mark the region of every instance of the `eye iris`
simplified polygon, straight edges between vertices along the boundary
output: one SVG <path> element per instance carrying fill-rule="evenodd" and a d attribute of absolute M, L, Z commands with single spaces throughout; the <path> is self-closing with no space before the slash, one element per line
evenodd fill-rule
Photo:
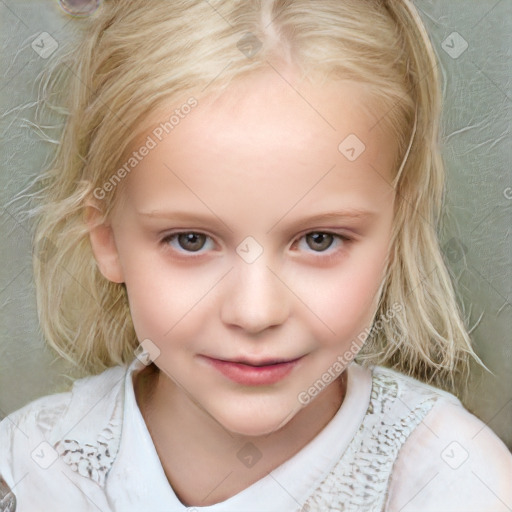
<path fill-rule="evenodd" d="M 329 248 L 332 243 L 333 236 L 328 233 L 311 233 L 306 236 L 308 244 L 313 250 L 319 250 L 321 251 Z M 309 243 L 311 240 L 315 243 L 313 246 Z"/>
<path fill-rule="evenodd" d="M 178 240 L 179 244 L 182 248 L 192 252 L 199 251 L 204 245 L 206 236 L 200 233 L 189 232 L 187 233 L 182 233 L 178 234 Z M 333 239 L 333 235 L 329 233 L 316 232 L 305 235 L 309 247 L 316 251 L 323 251 L 327 249 L 332 245 Z"/>
<path fill-rule="evenodd" d="M 204 235 L 197 233 L 183 233 L 178 235 L 178 240 L 181 247 L 190 251 L 198 251 L 203 247 L 204 243 Z"/>

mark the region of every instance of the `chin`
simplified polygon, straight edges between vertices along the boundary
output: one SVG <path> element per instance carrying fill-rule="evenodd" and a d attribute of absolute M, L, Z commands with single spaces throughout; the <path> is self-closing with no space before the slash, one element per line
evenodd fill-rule
<path fill-rule="evenodd" d="M 228 424 L 229 425 L 223 424 L 223 425 L 230 433 L 237 436 L 252 437 L 256 438 L 268 435 L 272 433 L 276 430 L 275 424 L 260 424 L 259 422 L 255 426 L 254 422 L 249 421 L 244 423 Z"/>
<path fill-rule="evenodd" d="M 276 414 L 277 411 L 270 410 L 268 414 L 262 414 L 261 408 L 257 408 L 246 412 L 241 411 L 234 415 L 220 417 L 216 417 L 222 426 L 232 434 L 251 437 L 258 437 L 270 434 L 276 432 L 285 426 L 295 415 L 297 411 L 293 412 L 290 410 L 283 411 L 279 414 Z"/>

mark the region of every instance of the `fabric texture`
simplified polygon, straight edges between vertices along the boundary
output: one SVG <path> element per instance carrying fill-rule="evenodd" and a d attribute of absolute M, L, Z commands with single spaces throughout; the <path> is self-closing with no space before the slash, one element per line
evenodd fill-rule
<path fill-rule="evenodd" d="M 403 470 L 408 465 L 421 467 L 423 460 L 413 460 L 406 454 L 422 442 L 407 442 L 435 409 L 455 407 L 469 418 L 477 419 L 464 410 L 456 397 L 384 367 L 364 368 L 353 363 L 347 370 L 347 391 L 343 404 L 328 425 L 309 443 L 294 456 L 269 474 L 235 496 L 215 505 L 188 507 L 179 501 L 167 479 L 135 399 L 132 377 L 145 366 L 136 359 L 129 367 L 113 367 L 99 375 L 76 381 L 71 392 L 44 397 L 15 412 L 0 423 L 0 476 L 16 496 L 18 512 L 34 512 L 51 509 L 56 512 L 61 510 L 130 512 L 134 510 L 228 512 L 275 512 L 376 511 L 393 510 L 406 494 L 408 483 L 403 477 Z M 402 475 L 400 481 L 393 478 L 395 469 Z M 406 510 L 428 510 L 420 507 Z"/>
<path fill-rule="evenodd" d="M 360 428 L 340 460 L 303 507 L 303 512 L 329 510 L 353 510 L 382 511 L 386 500 L 389 482 L 394 464 L 400 449 L 411 433 L 426 416 L 438 399 L 444 398 L 458 402 L 454 397 L 446 397 L 433 388 L 428 387 L 388 369 L 378 367 L 373 370 L 373 383 L 369 407 Z"/>

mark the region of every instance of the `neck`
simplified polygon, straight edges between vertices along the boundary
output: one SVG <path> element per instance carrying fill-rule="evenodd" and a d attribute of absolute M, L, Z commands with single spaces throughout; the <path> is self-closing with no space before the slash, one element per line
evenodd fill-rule
<path fill-rule="evenodd" d="M 297 453 L 317 435 L 335 415 L 342 403 L 346 392 L 346 376 L 345 372 L 306 407 L 300 410 L 291 420 L 278 430 L 261 436 L 246 436 L 227 430 L 162 372 L 155 367 L 148 367 L 133 378 L 136 398 L 166 475 L 177 497 L 187 506 L 208 506 L 225 500 L 253 484 Z"/>

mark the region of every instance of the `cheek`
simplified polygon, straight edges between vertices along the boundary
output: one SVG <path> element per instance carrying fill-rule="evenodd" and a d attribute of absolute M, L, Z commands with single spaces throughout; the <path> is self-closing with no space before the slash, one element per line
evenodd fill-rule
<path fill-rule="evenodd" d="M 352 254 L 350 263 L 324 273 L 317 273 L 306 281 L 298 279 L 302 289 L 297 293 L 301 297 L 308 297 L 304 301 L 312 313 L 311 318 L 316 326 L 315 331 L 318 339 L 322 339 L 327 343 L 349 342 L 368 327 L 374 315 L 377 305 L 377 294 L 384 274 L 385 264 L 385 253 Z"/>
<path fill-rule="evenodd" d="M 222 274 L 221 269 L 204 268 L 200 269 L 185 268 L 178 265 L 170 265 L 162 255 L 134 251 L 124 262 L 124 272 L 132 319 L 138 339 L 150 338 L 156 342 L 160 340 L 163 342 L 178 333 L 180 338 L 200 323 L 197 318 L 209 301 L 210 292 L 215 286 Z"/>

